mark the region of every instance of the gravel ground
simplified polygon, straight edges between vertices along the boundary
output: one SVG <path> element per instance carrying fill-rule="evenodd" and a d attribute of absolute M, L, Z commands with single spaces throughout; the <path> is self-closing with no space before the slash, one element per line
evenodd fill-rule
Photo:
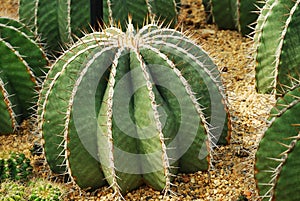
<path fill-rule="evenodd" d="M 243 37 L 238 33 L 234 31 L 222 30 L 218 30 L 216 26 L 206 24 L 204 12 L 200 1 L 182 0 L 182 10 L 179 19 L 182 23 L 183 30 L 188 30 L 193 34 L 192 38 L 206 50 L 215 61 L 219 67 L 225 84 L 226 90 L 229 100 L 229 108 L 232 120 L 232 137 L 230 145 L 221 147 L 216 151 L 216 156 L 217 162 L 214 168 L 207 172 L 199 172 L 192 174 L 180 174 L 176 177 L 175 181 L 176 187 L 172 188 L 178 197 L 169 198 L 164 200 L 185 200 L 218 201 L 243 201 L 247 200 L 258 201 L 253 172 L 254 156 L 260 136 L 265 126 L 264 120 L 267 116 L 270 108 L 274 101 L 274 97 L 265 95 L 257 94 L 255 90 L 255 74 L 251 52 L 252 42 L 249 38 Z M 35 177 L 42 177 L 60 182 L 60 178 L 54 177 L 42 162 L 42 156 L 31 156 L 30 151 L 33 141 L 36 140 L 31 134 L 32 126 L 27 120 L 23 125 L 20 133 L 8 136 L 0 136 L 0 150 L 20 150 L 24 152 L 30 157 L 35 168 Z M 88 193 L 80 192 L 73 186 L 66 186 L 69 192 L 67 200 L 111 200 L 112 190 L 105 187 L 94 193 Z M 148 187 L 144 186 L 127 194 L 124 198 L 128 200 L 163 200 L 163 195 L 159 192 L 155 191 Z M 16 12 L 18 4 L 16 0 L 0 0 L 0 16 L 7 16 L 17 18 Z"/>

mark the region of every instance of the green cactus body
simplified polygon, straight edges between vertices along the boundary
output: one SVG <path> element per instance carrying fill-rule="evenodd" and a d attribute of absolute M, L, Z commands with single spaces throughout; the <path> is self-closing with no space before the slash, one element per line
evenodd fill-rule
<path fill-rule="evenodd" d="M 256 178 L 260 196 L 265 200 L 272 200 L 276 198 L 276 200 L 299 200 L 300 198 L 299 192 L 300 188 L 299 182 L 300 180 L 299 175 L 300 171 L 298 167 L 300 166 L 299 157 L 300 152 L 299 145 L 299 120 L 298 120 L 300 108 L 299 100 L 300 94 L 300 89 L 298 87 L 279 98 L 275 106 L 271 111 L 270 124 L 269 128 L 265 131 L 264 135 L 260 143 L 256 156 L 256 171 L 255 178 Z"/>
<path fill-rule="evenodd" d="M 38 77 L 44 74 L 43 68 L 49 63 L 41 48 L 37 45 L 33 33 L 28 30 L 25 25 L 11 19 L 5 18 L 0 18 L 0 50 L 2 54 L 0 61 L 0 89 L 1 93 L 0 106 L 1 117 L 3 117 L 0 123 L 1 128 L 0 133 L 10 133 L 14 132 L 22 120 L 31 114 L 30 108 L 33 107 L 34 99 L 39 82 Z"/>
<path fill-rule="evenodd" d="M 38 180 L 30 183 L 28 188 L 30 189 L 29 195 L 28 196 L 28 200 L 31 201 L 60 201 L 62 197 L 63 193 L 63 189 L 58 185 L 57 184 L 42 180 Z"/>
<path fill-rule="evenodd" d="M 300 1 L 286 0 L 268 0 L 262 10 L 257 22 L 255 37 L 254 35 L 256 54 L 255 52 L 256 66 L 256 85 L 259 93 L 274 93 L 278 95 L 282 94 L 299 83 L 299 73 L 298 68 L 300 60 L 299 51 L 300 53 L 300 48 L 298 35 L 300 26 L 298 24 L 300 17 L 300 10 L 299 5 Z"/>
<path fill-rule="evenodd" d="M 19 13 L 21 21 L 22 21 L 33 29 L 36 34 L 41 34 L 41 36 L 45 41 L 51 53 L 55 53 L 61 49 L 60 47 L 65 47 L 65 44 L 72 42 L 72 35 L 76 35 L 78 37 L 82 37 L 82 30 L 90 30 L 89 24 L 90 22 L 90 2 L 88 1 L 75 0 L 61 1 L 52 1 L 46 2 L 38 0 L 20 0 L 20 4 Z M 147 17 L 152 16 L 164 20 L 168 23 L 172 22 L 173 27 L 175 25 L 177 14 L 179 10 L 179 6 L 176 6 L 181 2 L 178 0 L 154 0 L 152 1 L 140 0 L 120 1 L 110 0 L 106 0 L 103 7 L 104 15 L 103 17 L 106 24 L 120 23 L 122 27 L 126 27 L 126 21 L 130 13 L 134 18 L 134 24 L 140 27 L 144 24 Z"/>
<path fill-rule="evenodd" d="M 212 22 L 216 23 L 219 28 L 226 29 L 238 30 L 240 32 L 244 35 L 250 34 L 253 30 L 249 26 L 255 22 L 258 16 L 254 11 L 258 10 L 256 6 L 261 7 L 263 3 L 260 2 L 262 1 L 254 0 L 211 0 L 209 1 L 207 0 L 203 2 L 205 9 L 209 16 L 208 17 L 212 16 Z"/>
<path fill-rule="evenodd" d="M 22 185 L 13 181 L 6 180 L 6 181 L 0 183 L 0 200 L 3 201 L 26 201 L 25 196 L 25 186 Z"/>
<path fill-rule="evenodd" d="M 89 15 L 90 9 L 88 1 L 73 0 L 63 1 L 50 1 L 48 2 L 36 0 L 21 0 L 19 10 L 20 20 L 32 28 L 36 34 L 41 34 L 43 39 L 45 39 L 48 47 L 48 49 L 58 51 L 60 47 L 67 43 L 71 42 L 72 38 L 72 34 L 79 36 L 81 35 L 81 31 L 88 28 L 89 21 L 90 19 Z"/>
<path fill-rule="evenodd" d="M 221 135 L 224 140 L 227 135 L 228 116 L 225 106 L 220 102 L 225 98 L 217 68 L 212 61 L 204 51 L 179 32 L 152 24 L 147 25 L 136 32 L 130 22 L 126 34 L 115 28 L 109 28 L 103 31 L 89 34 L 82 38 L 60 57 L 51 68 L 43 84 L 38 105 L 39 129 L 44 140 L 44 149 L 46 158 L 52 170 L 57 173 L 69 174 L 74 182 L 84 189 L 89 188 L 95 189 L 108 183 L 118 195 L 125 193 L 145 183 L 156 189 L 169 192 L 172 180 L 172 175 L 178 172 L 191 172 L 201 170 L 207 170 L 209 166 L 209 158 L 213 159 L 211 152 Z M 224 115 L 215 115 L 215 108 Z M 206 114 L 210 122 L 211 128 L 206 121 Z M 201 106 L 207 108 L 204 112 Z M 210 97 L 216 101 L 209 101 Z"/>
<path fill-rule="evenodd" d="M 30 164 L 30 159 L 26 158 L 24 154 L 20 153 L 13 153 L 15 152 L 7 154 L 8 153 L 2 153 L 2 155 L 0 159 L 0 181 L 7 180 L 5 179 L 20 180 L 25 180 L 32 172 L 32 167 Z"/>

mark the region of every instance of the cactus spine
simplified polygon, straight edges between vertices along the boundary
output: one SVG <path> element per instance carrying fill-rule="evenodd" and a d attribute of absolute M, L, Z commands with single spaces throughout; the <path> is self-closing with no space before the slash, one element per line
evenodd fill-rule
<path fill-rule="evenodd" d="M 42 69 L 49 63 L 45 55 L 42 50 L 37 44 L 34 34 L 25 27 L 25 25 L 14 20 L 6 18 L 0 18 L 0 52 L 2 53 L 0 56 L 0 112 L 1 116 L 0 127 L 0 134 L 11 133 L 15 131 L 22 120 L 30 115 L 32 111 L 30 109 L 34 106 L 34 102 L 36 95 L 37 86 L 39 85 L 39 81 L 37 77 L 39 77 L 44 74 Z"/>
<path fill-rule="evenodd" d="M 300 88 L 297 87 L 280 98 L 278 99 L 275 107 L 271 111 L 271 115 L 269 119 L 269 127 L 265 132 L 256 154 L 256 173 L 255 175 L 260 195 L 263 200 L 287 200 L 299 200 L 300 198 L 299 192 L 300 182 L 299 176 L 300 170 L 299 154 L 300 154 L 299 118 L 300 112 Z"/>
<path fill-rule="evenodd" d="M 181 33 L 171 29 L 163 28 L 155 24 L 146 25 L 135 33 L 133 25 L 129 23 L 126 34 L 115 28 L 110 28 L 103 31 L 89 34 L 82 38 L 60 57 L 51 68 L 43 85 L 38 105 L 39 129 L 44 140 L 44 149 L 46 158 L 52 170 L 57 173 L 70 175 L 73 181 L 77 183 L 81 188 L 97 188 L 105 184 L 104 178 L 118 195 L 125 193 L 139 186 L 144 182 L 156 189 L 170 191 L 172 177 L 177 171 L 190 172 L 201 170 L 208 170 L 210 157 L 213 161 L 212 155 L 213 149 L 219 138 L 218 133 L 223 133 L 222 138 L 227 137 L 228 123 L 226 108 L 221 102 L 224 96 L 218 70 L 206 53 Z M 206 123 L 206 118 L 210 118 L 211 127 Z M 215 114 L 215 108 L 224 115 Z M 203 111 L 200 105 L 208 109 Z"/>
<path fill-rule="evenodd" d="M 1 155 L 0 160 L 0 181 L 7 180 L 5 179 L 20 180 L 25 180 L 32 172 L 32 166 L 30 165 L 30 161 L 28 158 L 27 159 L 23 153 L 17 153 L 11 152 L 13 153 L 7 153 L 3 152 Z"/>
<path fill-rule="evenodd" d="M 286 1 L 282 0 L 268 0 L 262 10 L 257 23 L 255 37 L 254 35 L 256 54 L 255 52 L 256 66 L 256 77 L 257 83 L 256 83 L 258 92 L 262 93 L 283 94 L 295 86 L 299 85 L 299 73 L 298 69 L 300 62 L 300 48 L 298 34 L 300 27 L 298 23 L 300 15 L 299 1 L 289 0 Z"/>
<path fill-rule="evenodd" d="M 207 21 L 211 21 L 217 24 L 218 27 L 224 29 L 230 29 L 237 30 L 244 35 L 250 34 L 253 30 L 249 26 L 253 24 L 256 20 L 258 16 L 254 11 L 256 11 L 257 7 L 261 7 L 263 3 L 258 0 L 225 0 L 227 1 L 221 0 L 204 0 L 203 2 L 207 15 Z"/>
<path fill-rule="evenodd" d="M 46 41 L 49 50 L 56 51 L 60 50 L 61 46 L 65 47 L 64 45 L 71 42 L 73 40 L 72 35 L 75 35 L 81 38 L 83 30 L 89 30 L 90 16 L 90 6 L 89 1 L 74 0 L 62 1 L 48 1 L 48 2 L 37 0 L 20 0 L 20 6 L 19 11 L 20 19 L 26 24 L 32 27 L 32 28 L 36 34 L 41 34 Z M 115 23 L 120 23 L 122 27 L 126 27 L 126 21 L 129 14 L 133 16 L 135 25 L 142 26 L 148 15 L 164 20 L 168 23 L 172 23 L 173 27 L 175 24 L 180 2 L 179 0 L 154 0 L 150 1 L 146 0 L 133 0 L 125 1 L 107 0 L 103 2 L 104 22 L 111 25 Z"/>

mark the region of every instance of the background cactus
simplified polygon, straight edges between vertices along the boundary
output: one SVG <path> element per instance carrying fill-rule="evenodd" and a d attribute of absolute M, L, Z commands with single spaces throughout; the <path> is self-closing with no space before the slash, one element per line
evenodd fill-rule
<path fill-rule="evenodd" d="M 29 117 L 32 111 L 30 108 L 34 106 L 37 96 L 36 91 L 39 84 L 39 77 L 43 75 L 46 70 L 42 68 L 48 64 L 48 60 L 42 50 L 37 43 L 34 34 L 22 24 L 12 19 L 4 18 L 0 18 L 0 53 L 1 51 L 0 60 L 0 112 L 1 116 L 0 127 L 0 134 L 14 132 L 23 119 Z"/>
<path fill-rule="evenodd" d="M 259 193 L 263 200 L 288 200 L 300 200 L 299 190 L 300 192 L 300 162 L 299 158 L 300 150 L 299 136 L 300 94 L 300 88 L 297 87 L 280 98 L 278 100 L 275 107 L 271 111 L 271 115 L 269 119 L 269 127 L 265 132 L 256 154 L 256 173 L 255 175 L 257 182 Z"/>
<path fill-rule="evenodd" d="M 25 24 L 30 25 L 36 34 L 41 34 L 47 45 L 49 50 L 59 51 L 61 46 L 64 47 L 66 43 L 71 43 L 73 34 L 74 35 L 81 38 L 83 30 L 89 30 L 90 16 L 90 2 L 88 1 L 75 0 L 65 1 L 48 1 L 50 2 L 35 0 L 20 0 L 20 5 L 19 12 L 20 18 Z M 134 21 L 133 22 L 135 25 L 142 26 L 148 15 L 156 17 L 166 21 L 166 23 L 172 22 L 172 25 L 175 25 L 179 6 L 176 5 L 181 2 L 178 0 L 154 0 L 150 1 L 142 0 L 117 1 L 113 0 L 103 1 L 103 8 L 96 8 L 99 9 L 103 9 L 104 15 L 104 23 L 112 25 L 120 21 L 121 27 L 126 27 L 126 21 L 130 13 L 133 17 Z"/>
<path fill-rule="evenodd" d="M 263 5 L 262 1 L 256 0 L 225 0 L 227 1 L 221 0 L 204 0 L 203 3 L 205 10 L 207 14 L 207 21 L 210 22 L 216 23 L 219 28 L 226 29 L 238 30 L 240 32 L 244 35 L 250 34 L 254 30 L 251 28 L 248 27 L 255 22 L 258 16 L 258 14 L 254 12 L 259 10 L 257 7 L 261 7 Z"/>
<path fill-rule="evenodd" d="M 256 53 L 255 52 L 256 66 L 256 75 L 257 89 L 259 93 L 275 93 L 279 95 L 299 84 L 300 76 L 299 78 L 300 50 L 300 41 L 298 35 L 300 28 L 299 23 L 298 25 L 300 14 L 299 1 L 289 0 L 281 0 L 277 1 L 273 0 L 268 0 L 262 10 L 258 20 L 254 36 Z"/>
<path fill-rule="evenodd" d="M 225 98 L 217 67 L 203 50 L 181 33 L 171 29 L 163 28 L 155 24 L 146 25 L 135 33 L 133 26 L 130 22 L 126 34 L 115 28 L 110 28 L 100 32 L 89 34 L 82 38 L 60 57 L 51 68 L 43 85 L 38 105 L 39 124 L 38 128 L 44 140 L 44 152 L 51 169 L 56 173 L 67 174 L 82 188 L 97 188 L 105 184 L 104 177 L 117 194 L 122 194 L 139 186 L 144 182 L 156 189 L 169 191 L 173 174 L 178 171 L 189 172 L 209 169 L 209 158 L 213 162 L 212 150 L 220 136 L 223 142 L 229 136 L 227 107 L 221 103 Z M 207 125 L 207 119 L 212 126 Z"/>
<path fill-rule="evenodd" d="M 30 165 L 30 161 L 28 158 L 27 159 L 23 153 L 14 153 L 16 152 L 8 153 L 2 152 L 0 156 L 0 181 L 7 180 L 5 179 L 20 180 L 25 180 L 32 172 L 32 166 Z"/>

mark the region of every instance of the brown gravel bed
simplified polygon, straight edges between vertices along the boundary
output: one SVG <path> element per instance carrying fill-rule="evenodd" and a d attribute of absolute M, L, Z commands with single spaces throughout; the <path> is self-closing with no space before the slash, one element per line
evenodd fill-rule
<path fill-rule="evenodd" d="M 172 189 L 178 196 L 166 200 L 232 201 L 238 201 L 243 195 L 244 200 L 257 201 L 257 192 L 253 175 L 253 170 L 254 156 L 258 141 L 265 125 L 264 120 L 267 116 L 270 108 L 274 101 L 274 97 L 265 95 L 257 94 L 255 90 L 255 71 L 253 65 L 253 59 L 250 57 L 251 53 L 252 41 L 236 32 L 227 30 L 218 30 L 216 26 L 206 24 L 203 8 L 200 1 L 186 0 L 182 0 L 182 11 L 179 18 L 182 23 L 183 30 L 189 30 L 193 33 L 193 37 L 197 43 L 201 45 L 211 56 L 219 67 L 225 84 L 226 91 L 229 101 L 229 108 L 232 119 L 232 137 L 230 145 L 221 147 L 216 151 L 216 159 L 220 159 L 209 172 L 199 172 L 192 174 L 179 174 L 173 182 L 177 185 Z M 30 151 L 32 144 L 37 138 L 33 137 L 31 132 L 33 128 L 30 124 L 25 122 L 22 126 L 21 133 L 7 136 L 0 136 L 0 150 L 17 150 L 25 152 L 27 156 L 32 158 L 32 162 L 35 168 L 35 177 L 53 178 L 46 167 L 41 162 L 42 157 L 34 157 L 30 155 Z M 80 192 L 73 186 L 66 186 L 70 192 L 66 200 L 111 200 L 112 191 L 106 187 L 103 188 L 93 194 Z M 127 194 L 124 198 L 128 200 L 163 200 L 163 195 L 159 192 L 153 190 L 146 186 L 140 188 Z M 0 16 L 7 16 L 16 18 L 17 0 L 0 0 Z"/>

